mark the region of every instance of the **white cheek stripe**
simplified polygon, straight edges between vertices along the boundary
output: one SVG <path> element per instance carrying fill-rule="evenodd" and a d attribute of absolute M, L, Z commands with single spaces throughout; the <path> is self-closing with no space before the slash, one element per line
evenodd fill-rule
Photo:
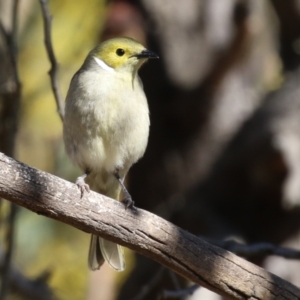
<path fill-rule="evenodd" d="M 113 68 L 109 66 L 102 60 L 94 56 L 93 57 L 98 65 L 103 69 L 112 73 L 115 72 Z"/>

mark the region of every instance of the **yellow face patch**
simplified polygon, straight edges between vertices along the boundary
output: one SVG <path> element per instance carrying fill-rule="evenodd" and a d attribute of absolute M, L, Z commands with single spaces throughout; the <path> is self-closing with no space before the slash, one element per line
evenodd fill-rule
<path fill-rule="evenodd" d="M 116 38 L 107 41 L 103 43 L 92 51 L 92 54 L 103 61 L 109 66 L 115 69 L 122 67 L 126 67 L 126 65 L 134 65 L 138 64 L 138 60 L 136 56 L 144 50 L 146 50 L 144 46 L 132 39 L 126 38 Z"/>

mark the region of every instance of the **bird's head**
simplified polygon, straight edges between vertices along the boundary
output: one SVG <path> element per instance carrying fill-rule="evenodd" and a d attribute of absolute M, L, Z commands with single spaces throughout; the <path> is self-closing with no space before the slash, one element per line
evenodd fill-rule
<path fill-rule="evenodd" d="M 153 52 L 148 50 L 142 45 L 138 42 L 130 38 L 123 37 L 119 37 L 108 40 L 102 43 L 90 52 L 89 57 L 93 59 L 100 67 L 109 71 L 128 72 L 136 72 L 140 67 L 143 63 L 149 59 L 158 58 L 158 56 Z"/>

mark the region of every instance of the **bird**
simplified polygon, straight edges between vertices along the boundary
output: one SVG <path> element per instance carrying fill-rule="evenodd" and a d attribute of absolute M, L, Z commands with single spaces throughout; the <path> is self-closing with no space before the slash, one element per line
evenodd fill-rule
<path fill-rule="evenodd" d="M 149 50 L 136 40 L 126 37 L 118 37 L 104 41 L 90 51 L 80 69 L 76 72 L 71 80 L 65 103 L 65 113 L 63 123 L 63 136 L 66 152 L 72 162 L 82 170 L 83 174 L 76 179 L 76 183 L 81 192 L 81 197 L 87 192 L 92 190 L 124 203 L 126 209 L 134 208 L 134 203 L 130 194 L 124 184 L 124 179 L 131 166 L 143 156 L 147 146 L 148 141 L 150 121 L 148 103 L 144 91 L 142 82 L 138 74 L 138 70 L 147 60 L 159 58 L 157 54 Z M 122 271 L 126 268 L 122 246 L 92 234 L 90 244 L 88 260 L 88 265 L 91 270 L 98 270 L 105 261 L 116 271 Z M 119 200 L 122 190 L 124 198 Z"/>

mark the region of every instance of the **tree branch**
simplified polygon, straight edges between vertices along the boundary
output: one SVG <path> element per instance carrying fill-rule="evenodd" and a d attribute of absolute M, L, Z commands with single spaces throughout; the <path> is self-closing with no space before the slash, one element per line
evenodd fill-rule
<path fill-rule="evenodd" d="M 50 288 L 47 283 L 48 279 L 51 275 L 50 271 L 45 271 L 37 277 L 33 279 L 30 279 L 26 277 L 17 269 L 12 265 L 9 274 L 10 285 L 13 291 L 21 297 L 24 298 L 34 300 L 56 300 L 58 299 Z M 0 250 L 0 271 L 2 270 L 5 260 L 4 253 Z"/>
<path fill-rule="evenodd" d="M 300 259 L 300 251 L 298 250 L 282 247 L 268 243 L 260 242 L 262 243 L 248 244 L 243 244 L 238 242 L 234 240 L 219 240 L 207 238 L 202 238 L 207 242 L 219 247 L 225 249 L 238 255 L 247 258 L 256 257 L 263 258 L 269 255 L 274 255 L 282 257 L 288 259 Z"/>
<path fill-rule="evenodd" d="M 199 288 L 201 288 L 197 285 L 193 285 L 185 289 L 177 290 L 164 290 L 162 293 L 161 298 L 164 299 L 182 299 L 182 297 L 186 297 L 191 295 Z"/>
<path fill-rule="evenodd" d="M 18 58 L 17 36 L 18 32 L 18 16 L 19 0 L 11 1 L 11 10 L 10 23 L 7 30 L 5 29 L 1 20 L 0 21 L 0 31 L 5 39 L 5 44 L 4 48 L 6 49 L 3 59 L 0 63 L 2 67 L 6 69 L 5 73 L 7 77 L 2 80 L 6 89 L 0 91 L 1 108 L 0 111 L 0 139 L 1 141 L 0 150 L 11 156 L 14 156 L 15 148 L 15 140 L 18 126 L 19 116 L 19 110 L 21 99 L 21 85 L 19 77 L 17 57 Z M 10 285 L 10 280 L 11 264 L 14 246 L 15 221 L 18 207 L 13 204 L 11 204 L 9 208 L 9 213 L 7 221 L 7 229 L 5 235 L 5 255 L 3 265 L 0 272 L 2 276 L 0 291 L 0 299 L 6 299 Z M 0 200 L 0 207 L 2 204 Z"/>
<path fill-rule="evenodd" d="M 28 166 L 0 153 L 0 196 L 37 213 L 66 223 L 86 232 L 93 233 L 127 247 L 160 263 L 192 281 L 217 293 L 229 299 L 261 299 L 265 300 L 278 299 L 300 299 L 300 291 L 296 286 L 229 252 L 209 244 L 159 217 L 141 209 L 131 210 L 125 210 L 122 204 L 102 195 L 91 192 L 80 199 L 80 192 L 76 185 L 54 176 Z"/>
<path fill-rule="evenodd" d="M 58 75 L 59 65 L 56 59 L 52 43 L 51 34 L 51 22 L 52 18 L 49 11 L 48 4 L 48 0 L 40 0 L 40 3 L 42 11 L 44 26 L 44 40 L 46 49 L 51 65 L 51 69 L 49 70 L 49 74 L 51 81 L 51 85 L 52 89 L 55 99 L 59 116 L 63 121 L 64 115 L 64 110 L 63 99 L 61 95 L 60 84 L 59 86 Z"/>
<path fill-rule="evenodd" d="M 148 283 L 140 288 L 140 292 L 131 300 L 141 300 L 145 299 L 145 295 L 146 297 L 152 289 L 161 279 L 163 274 L 166 269 L 164 267 L 160 267 L 159 269 L 154 276 L 150 279 Z"/>

